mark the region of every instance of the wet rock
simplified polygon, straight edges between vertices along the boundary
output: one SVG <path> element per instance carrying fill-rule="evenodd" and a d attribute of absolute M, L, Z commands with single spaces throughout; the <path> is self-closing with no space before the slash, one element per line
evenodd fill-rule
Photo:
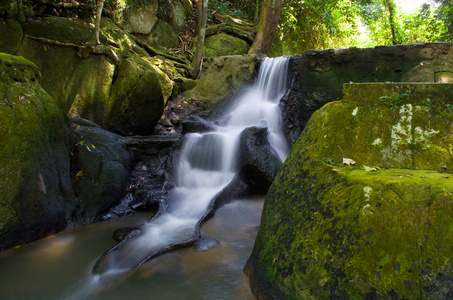
<path fill-rule="evenodd" d="M 185 120 L 181 122 L 182 126 L 182 132 L 183 134 L 190 133 L 195 133 L 193 132 L 200 133 L 209 131 L 213 131 L 215 130 L 215 126 L 211 123 L 196 115 L 194 115 Z"/>
<path fill-rule="evenodd" d="M 137 227 L 122 227 L 124 228 L 119 228 L 113 231 L 112 236 L 113 240 L 120 242 L 130 237 L 136 236 L 142 233 L 142 231 Z"/>
<path fill-rule="evenodd" d="M 141 137 L 131 138 L 126 141 L 126 147 L 133 153 L 134 157 L 138 162 L 133 169 L 130 178 L 129 190 L 133 199 L 128 206 L 135 210 L 154 210 L 158 208 L 161 202 L 166 200 L 167 194 L 170 189 L 175 186 L 175 179 L 174 174 L 183 140 L 181 136 L 152 136 L 148 137 Z"/>
<path fill-rule="evenodd" d="M 203 251 L 207 251 L 212 248 L 218 245 L 219 245 L 219 243 L 216 239 L 209 237 L 202 237 L 194 244 L 194 248 L 198 251 L 202 252 Z"/>
<path fill-rule="evenodd" d="M 277 153 L 268 142 L 268 130 L 264 127 L 250 127 L 243 130 L 240 137 L 239 156 L 240 165 L 239 167 L 239 171 L 243 180 L 249 187 L 249 192 L 252 194 L 265 194 L 275 178 L 282 163 Z"/>

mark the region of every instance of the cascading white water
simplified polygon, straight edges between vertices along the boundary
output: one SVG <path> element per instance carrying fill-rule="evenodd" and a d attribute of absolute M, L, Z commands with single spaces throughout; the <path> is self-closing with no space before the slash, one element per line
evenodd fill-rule
<path fill-rule="evenodd" d="M 200 134 L 196 133 L 187 135 L 181 153 L 178 171 L 177 187 L 169 192 L 169 206 L 165 213 L 142 226 L 142 235 L 124 246 L 119 254 L 115 254 L 108 258 L 108 266 L 104 266 L 100 274 L 92 276 L 89 284 L 85 284 L 85 288 L 77 295 L 72 294 L 70 298 L 77 297 L 82 298 L 91 291 L 95 293 L 99 290 L 99 282 L 107 281 L 111 278 L 116 278 L 129 271 L 153 251 L 170 244 L 188 239 L 194 234 L 194 229 L 196 224 L 206 211 L 211 201 L 233 178 L 236 172 L 236 160 L 240 133 L 247 127 L 256 126 L 267 126 L 269 133 L 269 141 L 283 161 L 289 152 L 281 132 L 281 116 L 278 104 L 286 89 L 286 82 L 288 58 L 284 57 L 263 60 L 256 83 L 240 100 L 237 106 L 231 109 L 229 122 L 226 126 L 218 127 L 216 131 Z"/>

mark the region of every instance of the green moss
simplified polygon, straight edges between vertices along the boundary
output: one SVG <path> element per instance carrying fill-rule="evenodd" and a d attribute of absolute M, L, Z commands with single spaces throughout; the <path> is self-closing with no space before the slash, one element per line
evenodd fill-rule
<path fill-rule="evenodd" d="M 207 37 L 204 45 L 205 49 L 205 53 L 206 57 L 220 56 L 231 55 L 237 55 L 246 54 L 249 48 L 249 46 L 247 42 L 239 38 L 224 33 L 220 33 L 215 35 Z"/>
<path fill-rule="evenodd" d="M 314 114 L 290 154 L 270 189 L 265 202 L 262 220 L 250 263 L 256 267 L 251 271 L 252 281 L 257 280 L 264 289 L 257 293 L 278 295 L 286 299 L 302 299 L 309 296 L 318 299 L 360 299 L 369 297 L 421 299 L 426 298 L 437 299 L 453 287 L 452 259 L 453 237 L 449 232 L 453 229 L 453 176 L 448 172 L 451 167 L 451 116 L 443 110 L 427 109 L 422 104 L 427 92 L 444 97 L 439 101 L 439 107 L 451 101 L 443 92 L 452 86 L 382 85 L 354 85 L 345 87 L 344 101 L 328 104 Z M 395 96 L 409 87 L 411 93 L 400 109 L 393 111 L 379 98 L 384 95 Z M 358 163 L 352 167 L 341 164 L 343 157 L 354 159 Z M 367 172 L 361 169 L 361 165 L 382 167 L 373 172 Z"/>
<path fill-rule="evenodd" d="M 21 25 L 16 20 L 8 19 L 4 19 L 0 18 L 0 32 L 3 32 L 0 36 L 0 52 L 4 52 L 12 54 L 16 53 L 20 46 L 21 41 L 23 37 L 23 33 Z"/>
<path fill-rule="evenodd" d="M 54 187 L 46 185 L 49 174 L 56 175 L 52 164 L 57 162 L 55 146 L 57 148 L 61 145 L 65 130 L 65 115 L 50 96 L 39 85 L 39 71 L 33 63 L 21 57 L 17 57 L 1 53 L 0 60 L 0 188 L 2 192 L 0 196 L 0 234 L 1 248 L 8 246 L 9 240 L 5 241 L 4 237 L 15 233 L 20 237 L 22 231 L 27 230 L 46 223 L 45 219 L 52 218 L 53 214 L 62 214 L 61 207 L 65 204 L 59 203 L 57 197 L 54 198 Z M 52 230 L 53 226 L 52 221 L 47 221 L 47 230 Z M 50 169 L 40 169 L 46 166 Z M 50 198 L 52 203 L 48 203 Z"/>
<path fill-rule="evenodd" d="M 197 85 L 191 90 L 184 93 L 185 96 L 194 98 L 198 100 L 209 101 L 211 102 L 213 107 L 217 105 L 221 105 L 222 101 L 226 99 L 229 95 L 233 95 L 237 93 L 247 86 L 251 85 L 253 82 L 256 57 L 255 55 L 234 55 L 230 56 L 214 57 L 205 59 L 203 62 L 203 71 Z"/>
<path fill-rule="evenodd" d="M 112 131 L 124 134 L 130 134 L 132 133 L 145 135 L 150 133 L 161 116 L 166 102 L 170 96 L 173 88 L 172 82 L 165 73 L 160 70 L 151 63 L 152 58 L 146 59 L 135 57 L 131 57 L 128 59 L 123 60 L 120 66 L 116 80 L 112 88 L 107 118 L 106 128 Z"/>
<path fill-rule="evenodd" d="M 33 37 L 40 37 L 65 43 L 72 43 L 78 45 L 84 44 L 90 41 L 94 41 L 94 27 L 88 25 L 78 20 L 68 18 L 52 17 L 47 17 L 45 18 L 38 18 L 30 20 L 23 25 L 23 29 L 24 33 Z M 105 37 L 101 35 L 101 42 L 104 43 L 107 41 Z"/>

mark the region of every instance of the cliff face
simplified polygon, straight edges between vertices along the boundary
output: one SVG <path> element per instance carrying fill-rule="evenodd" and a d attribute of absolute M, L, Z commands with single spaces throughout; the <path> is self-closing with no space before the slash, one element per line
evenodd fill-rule
<path fill-rule="evenodd" d="M 451 43 L 427 43 L 425 44 L 413 44 L 367 48 L 332 49 L 321 51 L 310 50 L 291 58 L 289 68 L 289 73 L 292 77 L 289 82 L 290 90 L 283 102 L 288 139 L 293 143 L 297 140 L 312 113 L 327 103 L 342 98 L 343 83 L 358 82 L 453 82 L 453 47 Z"/>
<path fill-rule="evenodd" d="M 292 150 L 266 197 L 261 223 L 253 252 L 246 267 L 255 294 L 261 299 L 326 299 L 399 298 L 416 299 L 424 298 L 439 299 L 452 292 L 452 236 L 450 232 L 453 225 L 453 158 L 453 127 L 451 120 L 453 113 L 452 84 L 383 84 L 345 84 L 343 100 L 329 103 L 314 113 Z"/>

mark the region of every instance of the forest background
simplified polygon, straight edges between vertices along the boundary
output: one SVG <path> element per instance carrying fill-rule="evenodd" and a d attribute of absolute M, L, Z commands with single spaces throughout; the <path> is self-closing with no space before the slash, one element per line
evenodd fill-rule
<path fill-rule="evenodd" d="M 380 45 L 387 45 L 444 41 L 451 41 L 451 24 L 453 20 L 453 0 L 439 0 L 411 1 L 412 6 L 419 4 L 413 11 L 407 9 L 403 0 L 283 0 L 281 5 L 280 16 L 276 33 L 269 56 L 273 56 L 301 54 L 304 50 L 313 49 L 344 48 L 351 47 L 372 47 Z M 260 13 L 254 9 L 262 7 L 260 0 L 217 0 L 210 3 L 210 11 L 230 15 L 254 23 Z"/>

